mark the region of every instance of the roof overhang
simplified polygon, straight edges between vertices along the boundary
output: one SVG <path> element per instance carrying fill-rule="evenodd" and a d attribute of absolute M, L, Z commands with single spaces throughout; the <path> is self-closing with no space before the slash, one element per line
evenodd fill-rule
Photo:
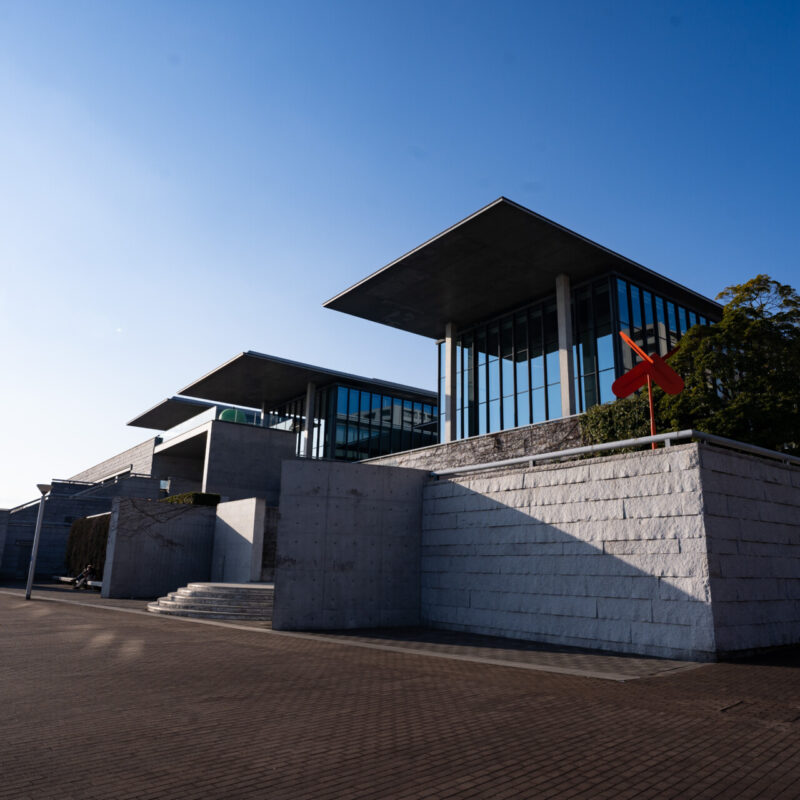
<path fill-rule="evenodd" d="M 180 393 L 210 401 L 254 408 L 276 408 L 285 402 L 304 395 L 309 383 L 313 383 L 319 387 L 340 382 L 353 387 L 433 404 L 437 402 L 435 393 L 422 389 L 364 377 L 314 366 L 255 352 L 249 351 L 238 355 L 183 389 Z"/>
<path fill-rule="evenodd" d="M 493 317 L 555 292 L 555 277 L 562 273 L 569 276 L 573 285 L 610 272 L 615 272 L 716 319 L 722 314 L 719 304 L 501 196 L 495 201 L 324 303 L 325 307 L 439 340 L 444 336 L 446 323 L 452 322 L 459 328 Z"/>
<path fill-rule="evenodd" d="M 126 424 L 132 426 L 164 431 L 169 429 L 195 416 L 214 404 L 204 400 L 175 396 L 164 400 L 138 416 Z"/>

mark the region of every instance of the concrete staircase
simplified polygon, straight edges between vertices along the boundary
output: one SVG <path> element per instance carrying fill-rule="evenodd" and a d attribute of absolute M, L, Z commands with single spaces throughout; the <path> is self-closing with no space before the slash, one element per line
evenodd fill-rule
<path fill-rule="evenodd" d="M 168 595 L 148 604 L 148 611 L 159 614 L 217 620 L 234 620 L 271 621 L 274 595 L 274 583 L 191 583 Z"/>

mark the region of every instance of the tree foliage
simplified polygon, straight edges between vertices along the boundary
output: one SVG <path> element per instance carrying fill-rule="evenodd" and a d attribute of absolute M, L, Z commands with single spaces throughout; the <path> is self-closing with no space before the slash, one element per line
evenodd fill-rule
<path fill-rule="evenodd" d="M 696 325 L 681 338 L 678 350 L 669 363 L 684 379 L 686 387 L 679 395 L 671 396 L 655 389 L 656 420 L 659 432 L 691 428 L 791 453 L 800 452 L 800 297 L 792 287 L 773 280 L 768 275 L 758 275 L 746 283 L 726 288 L 717 298 L 726 301 L 721 321 L 712 325 Z M 649 423 L 642 426 L 642 418 L 649 421 L 646 387 L 631 398 L 589 410 L 583 425 L 584 434 L 589 442 L 607 441 L 649 434 Z"/>

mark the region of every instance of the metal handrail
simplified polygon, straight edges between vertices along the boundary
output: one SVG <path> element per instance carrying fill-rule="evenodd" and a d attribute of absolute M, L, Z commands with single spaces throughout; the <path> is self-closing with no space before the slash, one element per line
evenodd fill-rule
<path fill-rule="evenodd" d="M 432 477 L 441 477 L 527 463 L 532 466 L 536 462 L 555 459 L 561 459 L 630 447 L 634 447 L 663 442 L 668 447 L 675 441 L 693 439 L 782 461 L 783 463 L 800 466 L 800 458 L 784 453 L 692 429 L 599 444 L 589 445 L 557 451 L 517 457 L 499 461 L 475 464 L 447 469 L 431 471 Z"/>

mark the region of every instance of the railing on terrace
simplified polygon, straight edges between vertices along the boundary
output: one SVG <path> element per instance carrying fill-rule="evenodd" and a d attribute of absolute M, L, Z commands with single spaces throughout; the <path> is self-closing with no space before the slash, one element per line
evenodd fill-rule
<path fill-rule="evenodd" d="M 160 437 L 162 443 L 169 441 L 208 422 L 216 420 L 272 429 L 281 429 L 285 426 L 293 425 L 293 417 L 282 417 L 271 413 L 264 416 L 260 411 L 250 410 L 227 406 L 213 406 L 162 433 Z"/>
<path fill-rule="evenodd" d="M 562 460 L 597 453 L 620 449 L 641 447 L 655 443 L 662 443 L 669 448 L 673 442 L 688 440 L 697 440 L 739 451 L 749 453 L 776 460 L 796 466 L 800 466 L 800 457 L 691 429 L 681 431 L 671 432 L 613 442 L 571 448 L 563 450 L 517 457 L 499 461 L 475 464 L 447 469 L 435 470 L 430 473 L 435 477 L 441 477 L 521 464 L 533 465 L 539 462 L 553 460 Z"/>
<path fill-rule="evenodd" d="M 132 464 L 126 468 L 95 481 L 89 481 L 70 479 L 52 479 L 53 485 L 57 484 L 64 485 L 86 487 L 74 493 L 71 497 L 77 497 L 83 495 L 98 486 L 110 483 L 118 483 L 121 479 L 136 478 L 152 478 L 150 474 L 131 472 Z M 29 507 L 38 506 L 40 499 L 36 499 L 8 509 L 9 514 L 14 514 Z"/>

